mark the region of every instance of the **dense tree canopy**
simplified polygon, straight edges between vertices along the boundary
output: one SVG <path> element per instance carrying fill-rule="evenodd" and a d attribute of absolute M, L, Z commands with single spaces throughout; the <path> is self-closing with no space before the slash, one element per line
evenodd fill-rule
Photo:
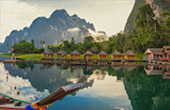
<path fill-rule="evenodd" d="M 34 42 L 32 39 L 31 43 L 24 40 L 22 40 L 17 44 L 15 44 L 11 47 L 14 48 L 14 52 L 19 53 L 42 53 L 44 50 L 45 49 L 41 47 L 40 49 L 37 49 L 34 44 Z"/>

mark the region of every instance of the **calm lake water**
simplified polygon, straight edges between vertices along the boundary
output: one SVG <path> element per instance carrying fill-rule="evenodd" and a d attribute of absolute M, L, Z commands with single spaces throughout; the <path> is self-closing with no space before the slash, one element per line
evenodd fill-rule
<path fill-rule="evenodd" d="M 9 95 L 23 100 L 32 101 L 36 101 L 42 99 L 62 86 L 69 85 L 67 84 L 81 82 L 85 84 L 85 87 L 69 95 L 61 100 L 57 101 L 48 108 L 48 110 L 170 110 L 170 66 L 123 66 L 101 67 L 69 66 L 71 67 L 63 66 L 50 65 L 32 64 L 12 64 L 0 63 L 0 92 L 4 93 Z M 21 93 L 17 96 L 17 91 L 18 89 Z M 13 90 L 15 85 L 17 88 L 17 90 Z M 8 78 L 6 77 L 8 73 Z"/>

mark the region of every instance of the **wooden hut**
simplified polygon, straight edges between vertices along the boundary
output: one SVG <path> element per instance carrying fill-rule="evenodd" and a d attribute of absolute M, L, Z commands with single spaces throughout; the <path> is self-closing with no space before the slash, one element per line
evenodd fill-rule
<path fill-rule="evenodd" d="M 80 56 L 81 54 L 76 50 L 70 53 L 71 57 L 70 63 L 73 64 L 80 64 Z"/>
<path fill-rule="evenodd" d="M 98 64 L 101 65 L 107 65 L 107 61 L 109 60 L 107 60 L 108 54 L 106 52 L 102 51 L 98 53 Z"/>
<path fill-rule="evenodd" d="M 88 50 L 88 52 L 87 50 L 84 54 L 84 59 L 86 64 L 87 62 L 87 65 L 93 65 L 93 61 L 94 53 L 92 53 L 92 52 Z"/>
<path fill-rule="evenodd" d="M 145 53 L 147 55 L 148 59 L 149 62 L 154 61 L 164 60 L 163 59 L 163 54 L 162 53 L 163 49 L 161 48 L 148 48 Z"/>
<path fill-rule="evenodd" d="M 116 50 L 112 53 L 112 59 L 115 60 L 121 60 L 122 58 L 122 54 Z"/>
<path fill-rule="evenodd" d="M 128 50 L 125 54 L 124 59 L 127 61 L 132 62 L 130 61 L 135 61 L 136 57 L 136 56 L 132 51 Z"/>
<path fill-rule="evenodd" d="M 169 61 L 170 61 L 170 46 L 163 46 L 163 53 L 162 51 L 164 59 L 164 60 Z"/>
<path fill-rule="evenodd" d="M 112 65 L 116 64 L 120 64 L 120 63 L 122 59 L 122 54 L 116 50 L 112 53 Z"/>
<path fill-rule="evenodd" d="M 65 61 L 67 53 L 63 50 L 61 50 L 57 52 L 57 59 L 62 59 L 63 60 L 64 59 Z"/>
<path fill-rule="evenodd" d="M 57 52 L 57 58 L 56 61 L 57 59 L 57 64 L 65 64 L 66 57 L 67 53 L 63 50 L 61 50 Z"/>
<path fill-rule="evenodd" d="M 53 58 L 54 52 L 50 50 L 45 50 L 43 54 L 43 60 L 53 60 Z"/>

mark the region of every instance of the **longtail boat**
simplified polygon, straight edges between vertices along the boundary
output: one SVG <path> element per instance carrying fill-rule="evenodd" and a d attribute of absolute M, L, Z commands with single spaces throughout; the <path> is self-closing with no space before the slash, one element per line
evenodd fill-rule
<path fill-rule="evenodd" d="M 16 99 L 18 98 L 14 98 L 10 96 L 6 95 L 2 93 L 0 93 L 0 109 L 7 110 L 46 110 L 47 107 L 57 100 L 61 99 L 71 93 L 81 88 L 82 88 L 83 84 L 81 83 L 77 84 L 72 84 L 65 86 L 62 87 L 57 90 L 48 96 L 41 100 L 36 102 L 32 102 Z"/>

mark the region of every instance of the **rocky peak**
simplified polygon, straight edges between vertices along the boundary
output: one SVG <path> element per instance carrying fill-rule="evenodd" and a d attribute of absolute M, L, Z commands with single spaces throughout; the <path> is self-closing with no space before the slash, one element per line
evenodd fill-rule
<path fill-rule="evenodd" d="M 67 17 L 69 16 L 65 9 L 60 9 L 62 10 L 56 10 L 51 14 L 50 18 L 53 19 L 64 17 L 68 16 Z"/>
<path fill-rule="evenodd" d="M 135 27 L 135 23 L 133 22 L 135 22 L 135 18 L 138 11 L 138 8 L 144 4 L 150 4 L 151 7 L 157 18 L 158 17 L 159 17 L 162 12 L 165 11 L 170 11 L 170 0 L 136 0 L 134 6 L 130 15 L 125 26 L 124 32 L 127 34 L 130 32 L 132 32 L 133 28 Z"/>

